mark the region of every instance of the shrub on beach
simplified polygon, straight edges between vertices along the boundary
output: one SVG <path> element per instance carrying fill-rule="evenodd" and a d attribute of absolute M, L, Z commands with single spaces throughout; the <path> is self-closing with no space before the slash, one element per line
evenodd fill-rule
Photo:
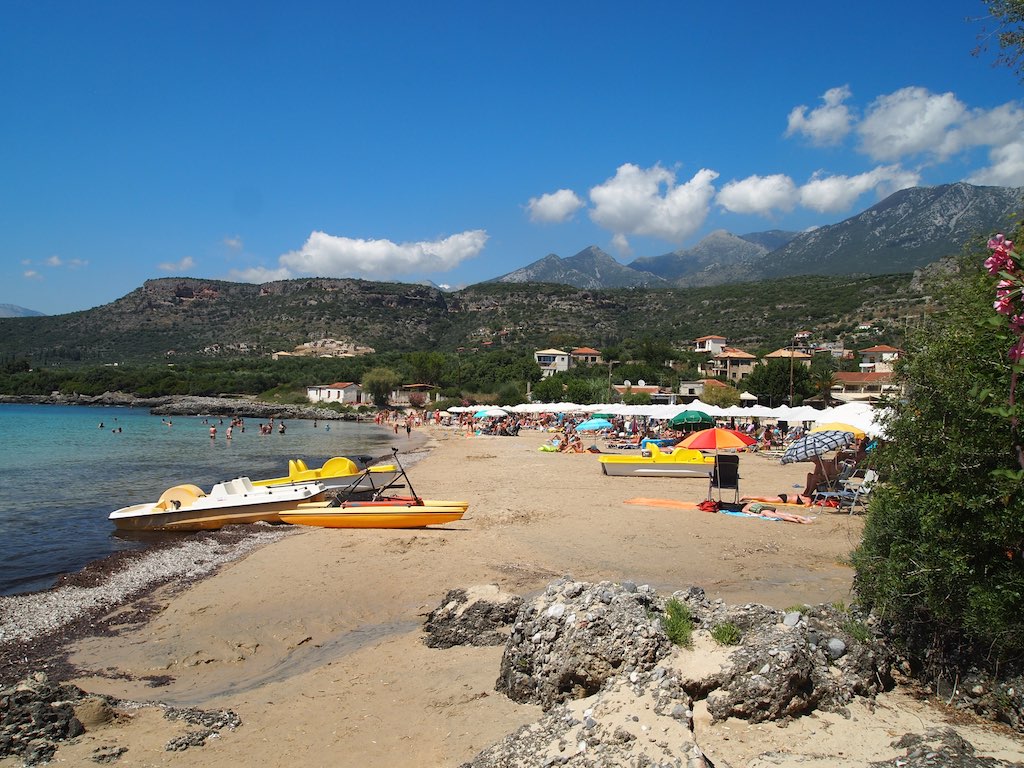
<path fill-rule="evenodd" d="M 904 387 L 904 397 L 892 405 L 886 444 L 880 458 L 884 484 L 877 491 L 868 510 L 862 544 L 854 551 L 855 585 L 860 602 L 882 617 L 915 658 L 925 663 L 933 676 L 968 662 L 1009 674 L 1019 671 L 1024 652 L 1024 497 L 1015 449 L 1022 441 L 1012 414 L 1021 415 L 1021 407 L 1013 403 L 1010 382 L 1015 363 L 1007 356 L 1015 335 L 1007 323 L 992 312 L 995 280 L 981 271 L 977 252 L 945 278 L 934 294 L 943 310 L 927 317 L 920 328 L 909 337 L 896 374 Z"/>

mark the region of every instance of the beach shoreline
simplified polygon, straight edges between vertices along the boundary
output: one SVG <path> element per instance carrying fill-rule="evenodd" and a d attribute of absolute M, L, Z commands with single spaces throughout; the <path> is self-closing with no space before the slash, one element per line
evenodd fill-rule
<path fill-rule="evenodd" d="M 566 574 L 585 582 L 632 580 L 667 594 L 696 584 L 712 598 L 736 604 L 761 603 L 780 610 L 796 605 L 851 601 L 852 571 L 845 560 L 859 539 L 863 518 L 815 509 L 811 525 L 730 517 L 693 510 L 624 503 L 641 497 L 697 501 L 707 497 L 708 483 L 697 479 L 605 477 L 593 454 L 551 454 L 537 450 L 548 435 L 526 430 L 517 437 L 470 436 L 453 428 L 430 427 L 418 431 L 430 438 L 411 474 L 419 495 L 470 501 L 465 520 L 434 529 L 383 531 L 308 529 L 256 548 L 218 567 L 206 578 L 157 590 L 106 614 L 102 633 L 84 630 L 62 648 L 77 685 L 91 692 L 121 699 L 236 711 L 243 724 L 200 748 L 170 754 L 163 747 L 182 727 L 144 712 L 88 733 L 57 751 L 57 760 L 71 765 L 105 744 L 128 747 L 118 765 L 232 766 L 251 761 L 264 765 L 459 765 L 515 729 L 539 718 L 539 707 L 514 703 L 495 691 L 501 647 L 430 649 L 422 642 L 422 622 L 451 589 L 483 584 L 528 597 Z M 743 754 L 756 754 L 762 740 L 805 740 L 821 752 L 829 749 L 804 731 L 824 724 L 815 720 L 785 734 L 774 725 L 710 724 L 704 737 L 722 759 L 737 767 Z M 755 454 L 741 456 L 742 494 L 767 495 L 785 492 L 804 480 L 807 466 L 783 465 Z M 828 718 L 827 734 L 860 730 L 863 754 L 891 751 L 893 719 L 868 732 L 868 709 L 858 707 L 859 726 Z M 883 709 L 900 712 L 900 724 L 923 714 L 908 701 L 889 697 Z"/>

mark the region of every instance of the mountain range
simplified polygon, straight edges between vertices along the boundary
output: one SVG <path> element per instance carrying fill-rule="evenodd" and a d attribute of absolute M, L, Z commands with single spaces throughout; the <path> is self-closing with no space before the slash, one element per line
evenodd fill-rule
<path fill-rule="evenodd" d="M 970 241 L 997 231 L 1013 230 L 1024 202 L 1024 188 L 984 187 L 960 183 L 900 190 L 861 213 L 840 222 L 800 233 L 775 230 L 738 235 L 721 230 L 714 231 L 694 246 L 653 257 L 641 257 L 625 265 L 593 245 L 566 259 L 553 254 L 494 279 L 493 283 L 552 282 L 588 289 L 638 287 L 655 288 L 708 286 L 802 275 L 885 274 L 908 273 L 961 251 Z"/>
<path fill-rule="evenodd" d="M 27 317 L 38 316 L 42 316 L 44 313 L 11 304 L 0 304 L 0 318 Z"/>

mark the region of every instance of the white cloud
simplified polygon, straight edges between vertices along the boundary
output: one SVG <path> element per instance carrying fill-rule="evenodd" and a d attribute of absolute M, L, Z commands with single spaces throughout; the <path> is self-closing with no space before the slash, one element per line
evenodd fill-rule
<path fill-rule="evenodd" d="M 881 198 L 901 189 L 917 185 L 920 180 L 918 174 L 903 169 L 898 166 L 880 166 L 868 172 L 852 176 L 839 175 L 827 176 L 817 173 L 799 190 L 801 206 L 823 213 L 841 212 L 848 209 L 866 192 L 874 190 Z"/>
<path fill-rule="evenodd" d="M 46 258 L 42 263 L 52 268 L 67 267 L 74 270 L 88 265 L 88 261 L 80 259 L 71 259 L 66 261 L 58 255 L 54 254 Z M 24 264 L 28 264 L 32 262 L 26 261 L 25 260 Z"/>
<path fill-rule="evenodd" d="M 945 159 L 960 148 L 956 140 L 951 141 L 951 132 L 967 115 L 966 106 L 951 93 L 934 94 L 922 87 L 908 87 L 875 99 L 869 107 L 866 116 L 857 129 L 860 139 L 861 150 L 875 160 L 895 160 L 905 156 L 926 153 Z"/>
<path fill-rule="evenodd" d="M 395 243 L 389 240 L 368 240 L 334 236 L 315 230 L 300 249 L 283 254 L 279 259 L 279 269 L 258 268 L 233 272 L 238 278 L 261 282 L 305 275 L 329 277 L 364 277 L 388 279 L 409 273 L 446 271 L 481 252 L 488 238 L 485 230 L 473 230 L 456 234 L 440 240 L 405 243 Z"/>
<path fill-rule="evenodd" d="M 37 271 L 32 269 L 28 269 L 23 272 L 23 278 L 30 279 L 41 280 L 44 278 Z"/>
<path fill-rule="evenodd" d="M 965 180 L 971 184 L 997 186 L 1006 186 L 1017 187 L 1024 186 L 1024 139 L 998 147 L 992 149 L 989 154 L 990 165 L 978 171 Z"/>
<path fill-rule="evenodd" d="M 178 262 L 165 262 L 158 265 L 159 269 L 166 272 L 173 272 L 181 274 L 193 268 L 195 263 L 193 258 L 189 256 L 185 256 Z"/>
<path fill-rule="evenodd" d="M 621 233 L 616 233 L 612 239 L 612 248 L 621 256 L 632 256 L 633 250 L 626 236 Z"/>
<path fill-rule="evenodd" d="M 671 242 L 680 242 L 697 231 L 706 218 L 715 189 L 712 183 L 718 176 L 717 172 L 702 168 L 686 183 L 677 186 L 674 173 L 658 165 L 646 170 L 627 162 L 617 169 L 615 176 L 590 190 L 590 199 L 594 206 L 589 216 L 595 223 L 617 235 L 632 234 L 650 236 Z"/>
<path fill-rule="evenodd" d="M 560 189 L 555 192 L 544 194 L 539 197 L 530 198 L 527 207 L 531 221 L 543 223 L 561 223 L 571 218 L 585 203 L 575 192 L 569 189 Z"/>
<path fill-rule="evenodd" d="M 237 235 L 233 237 L 224 237 L 222 243 L 233 251 L 241 251 L 243 248 L 243 242 L 240 236 Z"/>
<path fill-rule="evenodd" d="M 805 135 L 816 146 L 826 146 L 838 144 L 849 133 L 853 117 L 849 109 L 844 103 L 852 94 L 850 88 L 846 85 L 830 89 L 822 96 L 823 106 L 809 111 L 807 106 L 803 105 L 794 108 L 789 114 L 787 128 L 785 135 L 790 136 L 797 134 Z"/>
<path fill-rule="evenodd" d="M 723 186 L 716 198 L 717 203 L 727 210 L 734 213 L 767 215 L 776 210 L 787 212 L 793 210 L 800 197 L 796 184 L 790 177 L 782 174 L 776 174 L 769 176 L 751 176 L 739 181 L 731 181 Z"/>

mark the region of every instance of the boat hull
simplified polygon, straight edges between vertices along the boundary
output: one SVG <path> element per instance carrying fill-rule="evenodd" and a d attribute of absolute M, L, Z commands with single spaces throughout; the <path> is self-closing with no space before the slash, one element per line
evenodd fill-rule
<path fill-rule="evenodd" d="M 192 531 L 215 530 L 229 525 L 248 524 L 259 522 L 281 523 L 280 512 L 297 508 L 302 503 L 322 502 L 328 491 L 320 484 L 309 484 L 278 488 L 254 488 L 240 480 L 216 485 L 209 495 L 193 485 L 176 486 L 166 491 L 157 502 L 132 505 L 112 512 L 108 517 L 119 531 Z"/>
<path fill-rule="evenodd" d="M 617 476 L 661 477 L 687 477 L 710 478 L 715 466 L 714 457 L 707 457 L 697 450 L 677 448 L 673 450 L 663 451 L 654 445 L 650 445 L 640 456 L 634 454 L 626 455 L 607 454 L 599 457 L 603 471 L 606 475 Z"/>
<path fill-rule="evenodd" d="M 460 502 L 452 506 L 400 505 L 371 502 L 333 506 L 317 504 L 303 505 L 296 509 L 280 513 L 280 518 L 284 523 L 329 528 L 376 529 L 401 529 L 420 528 L 461 520 L 468 506 Z"/>
<path fill-rule="evenodd" d="M 675 463 L 662 463 L 658 464 L 650 463 L 643 464 L 639 463 L 621 462 L 614 463 L 602 462 L 602 468 L 605 474 L 611 476 L 660 477 L 669 477 L 684 478 L 693 477 L 709 479 L 713 471 L 713 465 Z"/>

